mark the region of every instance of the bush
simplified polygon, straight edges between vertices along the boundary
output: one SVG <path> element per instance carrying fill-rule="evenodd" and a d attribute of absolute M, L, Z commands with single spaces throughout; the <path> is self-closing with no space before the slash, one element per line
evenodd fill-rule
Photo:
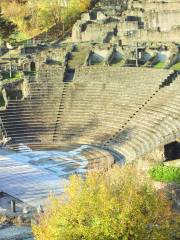
<path fill-rule="evenodd" d="M 161 165 L 157 166 L 153 168 L 149 171 L 151 177 L 155 180 L 167 182 L 171 182 L 180 183 L 180 168 L 178 167 L 168 166 Z"/>
<path fill-rule="evenodd" d="M 45 213 L 39 216 L 38 224 L 33 226 L 33 230 L 36 240 L 42 240 L 50 239 L 57 240 L 121 240 L 134 240 L 147 239 L 170 240 L 172 235 L 175 230 L 171 224 L 171 221 L 174 217 L 172 213 L 170 204 L 162 193 L 156 192 L 152 187 L 148 179 L 143 177 L 143 174 L 130 166 L 120 168 L 116 167 L 104 173 L 89 173 L 85 180 L 78 176 L 72 176 L 68 187 L 66 188 L 64 197 L 59 198 L 51 197 Z"/>

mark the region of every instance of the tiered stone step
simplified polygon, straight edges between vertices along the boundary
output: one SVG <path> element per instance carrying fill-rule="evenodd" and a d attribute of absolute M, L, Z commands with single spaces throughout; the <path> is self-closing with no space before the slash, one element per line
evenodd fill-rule
<path fill-rule="evenodd" d="M 9 101 L 6 111 L 1 111 L 0 114 L 8 134 L 12 138 L 13 148 L 17 150 L 19 142 L 35 149 L 58 148 L 88 144 L 105 147 L 113 151 L 119 152 L 127 160 L 132 160 L 138 156 L 142 155 L 159 145 L 163 144 L 176 136 L 179 128 L 179 98 L 177 93 L 179 85 L 179 80 L 171 81 L 165 81 L 168 77 L 172 75 L 173 71 L 142 68 L 132 68 L 125 67 L 114 68 L 106 66 L 102 67 L 89 67 L 81 67 L 76 71 L 75 76 L 72 82 L 63 82 L 64 76 L 64 69 L 59 70 L 51 68 L 40 71 L 38 80 L 30 82 L 31 95 L 22 101 L 16 100 Z M 53 71 L 57 75 L 53 78 Z"/>
<path fill-rule="evenodd" d="M 180 86 L 180 78 L 178 77 L 171 85 L 162 89 L 156 97 L 139 112 L 137 116 L 134 117 L 132 122 L 130 122 L 131 128 L 129 131 L 129 137 L 125 140 L 115 142 L 110 144 L 110 146 L 123 154 L 127 160 L 131 161 L 136 158 L 154 149 L 158 146 L 164 145 L 174 140 L 179 137 L 180 133 L 180 94 L 179 96 L 177 90 Z M 128 124 L 124 130 L 128 132 Z"/>
<path fill-rule="evenodd" d="M 132 113 L 140 108 L 143 102 L 150 96 L 159 89 L 159 86 L 163 81 L 172 71 L 153 70 L 146 73 L 145 69 L 131 68 L 120 68 L 115 70 L 110 67 L 97 68 L 93 67 L 82 68 L 76 73 L 76 78 L 73 83 L 68 85 L 66 94 L 65 103 L 59 136 L 59 141 L 65 141 L 71 144 L 75 142 L 79 143 L 96 144 L 100 143 L 110 137 L 118 131 L 121 124 L 129 119 Z M 140 77 L 142 71 L 142 76 Z"/>
<path fill-rule="evenodd" d="M 64 74 L 64 70 L 63 68 L 45 65 L 42 68 L 37 75 L 37 80 L 29 83 L 30 95 L 26 99 L 22 100 L 12 100 L 8 102 L 7 110 L 0 112 L 1 118 L 5 126 L 8 136 L 12 138 L 11 142 L 12 144 L 23 143 L 30 143 L 34 142 L 39 143 L 45 140 L 52 141 L 54 128 L 59 107 L 59 102 L 62 94 L 62 90 L 65 83 L 63 83 Z"/>

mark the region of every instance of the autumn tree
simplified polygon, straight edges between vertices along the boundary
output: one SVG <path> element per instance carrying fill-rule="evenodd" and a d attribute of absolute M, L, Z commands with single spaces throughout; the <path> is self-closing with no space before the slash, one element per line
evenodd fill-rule
<path fill-rule="evenodd" d="M 0 39 L 4 41 L 8 40 L 11 36 L 14 32 L 15 34 L 16 29 L 16 25 L 4 17 L 4 16 L 1 11 L 1 8 L 0 11 Z"/>
<path fill-rule="evenodd" d="M 4 0 L 0 2 L 0 4 L 3 8 L 3 12 L 7 18 L 18 26 L 19 31 L 28 37 L 32 37 L 50 29 L 55 26 L 59 26 L 59 33 L 63 30 L 67 31 L 71 30 L 72 27 L 76 20 L 80 17 L 81 13 L 88 10 L 90 5 L 90 0 L 71 0 L 67 1 L 61 0 L 13 0 L 6 1 L 8 0 Z"/>
<path fill-rule="evenodd" d="M 69 186 L 66 189 L 64 197 L 59 198 L 51 197 L 50 202 L 51 204 L 47 206 L 45 213 L 39 216 L 39 224 L 33 226 L 33 231 L 36 239 L 39 240 L 49 239 L 58 240 L 119 240 L 138 240 L 143 239 L 150 240 L 154 239 L 163 240 L 170 240 L 175 230 L 171 224 L 174 216 L 171 210 L 171 205 L 167 200 L 164 194 L 156 191 L 153 188 L 148 178 L 144 177 L 142 173 L 138 171 L 133 167 L 127 166 L 122 168 L 116 167 L 105 173 L 90 173 L 84 181 L 81 177 L 75 176 L 71 177 Z"/>

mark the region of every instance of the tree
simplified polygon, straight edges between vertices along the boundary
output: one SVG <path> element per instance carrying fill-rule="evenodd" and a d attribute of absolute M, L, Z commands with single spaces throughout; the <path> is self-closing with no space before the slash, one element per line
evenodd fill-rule
<path fill-rule="evenodd" d="M 16 25 L 4 17 L 1 11 L 1 8 L 0 10 L 0 38 L 5 41 L 8 40 L 11 36 L 11 35 L 15 33 L 16 29 Z"/>
<path fill-rule="evenodd" d="M 6 0 L 0 0 L 0 6 L 2 7 L 4 15 L 11 21 L 18 26 L 18 29 L 21 34 L 27 37 L 33 37 L 39 34 L 52 29 L 53 30 L 55 26 L 59 28 L 58 35 L 60 35 L 65 31 L 70 31 L 72 27 L 75 22 L 80 16 L 82 12 L 87 11 L 90 5 L 90 0 L 71 0 L 67 1 L 61 0 Z"/>
<path fill-rule="evenodd" d="M 155 191 L 151 185 L 149 178 L 142 177 L 142 173 L 137 171 L 135 167 L 127 166 L 122 168 L 116 167 L 105 173 L 90 173 L 84 181 L 81 177 L 75 176 L 71 177 L 69 186 L 66 189 L 64 198 L 60 198 L 50 197 L 50 203 L 44 213 L 39 218 L 39 224 L 33 226 L 33 231 L 37 240 L 49 239 L 58 240 L 109 240 L 137 240 L 144 239 L 149 240 L 153 239 L 164 240 L 169 240 L 172 236 L 171 234 L 175 231 L 170 223 L 174 216 L 171 209 L 171 204 L 167 200 L 164 194 Z"/>

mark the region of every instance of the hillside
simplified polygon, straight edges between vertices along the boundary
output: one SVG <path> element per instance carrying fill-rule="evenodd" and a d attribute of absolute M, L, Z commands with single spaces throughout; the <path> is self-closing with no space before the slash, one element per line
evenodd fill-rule
<path fill-rule="evenodd" d="M 49 31 L 52 27 L 57 26 L 56 29 L 51 32 L 51 35 L 55 35 L 57 37 L 63 35 L 64 31 L 70 30 L 73 24 L 79 17 L 81 13 L 88 10 L 90 6 L 90 0 L 71 0 L 67 2 L 56 0 L 52 1 L 48 0 L 37 0 L 39 1 L 31 0 L 10 0 L 8 1 L 1 1 L 0 5 L 3 14 L 6 19 L 11 22 L 17 26 L 16 30 L 16 34 L 11 35 L 8 40 L 20 41 L 36 36 L 41 33 Z"/>

